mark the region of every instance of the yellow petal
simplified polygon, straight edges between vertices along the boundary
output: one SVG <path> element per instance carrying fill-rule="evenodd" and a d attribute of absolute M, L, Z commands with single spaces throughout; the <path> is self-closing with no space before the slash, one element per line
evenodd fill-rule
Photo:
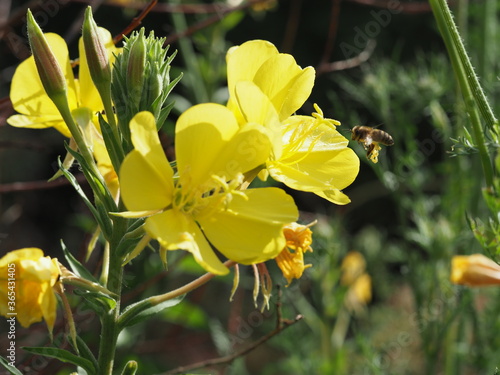
<path fill-rule="evenodd" d="M 284 247 L 286 242 L 283 232 L 283 225 L 297 220 L 298 212 L 292 198 L 286 194 L 283 190 L 275 188 L 261 188 L 244 191 L 248 199 L 238 195 L 234 195 L 226 210 L 207 217 L 199 218 L 200 225 L 210 242 L 223 254 L 228 258 L 242 264 L 250 264 L 262 262 L 276 257 Z"/>
<path fill-rule="evenodd" d="M 192 218 L 187 216 L 176 210 L 168 210 L 158 215 L 152 216 L 146 220 L 145 229 L 151 237 L 156 238 L 163 247 L 169 250 L 173 250 L 180 249 L 188 251 L 192 254 L 197 263 L 209 272 L 220 275 L 227 274 L 229 271 L 218 258 L 207 241 L 199 228 Z"/>
<path fill-rule="evenodd" d="M 339 190 L 335 189 L 330 189 L 332 190 L 319 191 L 313 192 L 317 195 L 325 199 L 326 199 L 335 204 L 341 205 L 345 205 L 351 202 L 351 201 L 348 196 L 343 193 Z"/>
<path fill-rule="evenodd" d="M 203 183 L 209 179 L 213 170 L 228 169 L 223 166 L 218 165 L 214 166 L 215 163 L 219 164 L 221 151 L 239 130 L 239 127 L 233 114 L 230 110 L 221 105 L 209 103 L 194 106 L 185 111 L 179 118 L 176 125 L 176 145 L 177 167 L 180 175 L 183 176 L 189 175 L 192 186 L 197 186 Z"/>
<path fill-rule="evenodd" d="M 10 96 L 14 109 L 18 112 L 25 115 L 38 117 L 43 116 L 55 116 L 61 118 L 57 109 L 53 103 L 46 94 L 39 77 L 33 56 L 31 56 L 19 65 L 14 74 L 12 81 Z M 68 86 L 68 101 L 71 110 L 77 107 L 76 91 L 74 77 L 69 59 L 69 55 L 66 43 L 61 37 L 56 34 L 49 33 L 44 35 L 64 73 Z M 52 124 L 46 124 L 46 128 L 54 125 Z"/>
<path fill-rule="evenodd" d="M 128 210 L 133 211 L 152 211 L 166 208 L 172 202 L 173 182 L 172 178 L 173 172 L 169 164 L 166 162 L 162 165 L 155 165 L 148 157 L 149 154 L 144 155 L 135 149 L 125 157 L 120 169 L 120 185 L 122 198 Z"/>
<path fill-rule="evenodd" d="M 273 44 L 267 41 L 261 40 L 253 40 L 243 43 L 242 45 L 233 47 L 229 49 L 226 56 L 227 66 L 227 74 L 229 94 L 232 98 L 235 94 L 235 86 L 238 81 L 252 81 L 254 78 L 257 71 L 264 62 L 271 57 L 277 55 L 279 52 Z"/>
<path fill-rule="evenodd" d="M 130 125 L 131 137 L 135 150 L 128 154 L 124 160 L 120 169 L 120 186 L 123 200 L 127 208 L 131 211 L 146 211 L 162 209 L 166 208 L 172 201 L 173 183 L 173 171 L 168 162 L 161 145 L 158 135 L 154 118 L 150 112 L 140 112 L 131 120 Z"/>
<path fill-rule="evenodd" d="M 310 67 L 303 69 L 298 66 L 292 56 L 287 54 L 281 54 L 272 57 L 265 61 L 256 73 L 254 80 L 255 84 L 260 87 L 264 94 L 268 96 L 278 112 L 281 121 L 286 119 L 299 109 L 310 95 L 314 85 L 315 73 L 314 68 Z"/>

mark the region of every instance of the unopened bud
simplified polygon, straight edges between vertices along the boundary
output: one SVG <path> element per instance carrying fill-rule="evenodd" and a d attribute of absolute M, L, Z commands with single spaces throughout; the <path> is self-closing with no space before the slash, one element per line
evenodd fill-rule
<path fill-rule="evenodd" d="M 139 105 L 142 93 L 145 77 L 146 55 L 146 45 L 144 35 L 144 29 L 141 29 L 139 35 L 132 44 L 130 51 L 130 56 L 128 62 L 126 82 L 129 95 L 132 102 Z"/>
<path fill-rule="evenodd" d="M 62 95 L 66 98 L 67 84 L 63 72 L 41 29 L 35 20 L 30 10 L 28 8 L 27 15 L 27 28 L 30 45 L 40 79 L 47 94 L 53 101 L 58 100 Z"/>
<path fill-rule="evenodd" d="M 101 37 L 99 29 L 93 18 L 90 5 L 86 10 L 83 25 L 82 34 L 87 62 L 92 80 L 100 92 L 103 89 L 110 90 L 111 76 L 111 72 L 108 55 L 108 52 Z"/>

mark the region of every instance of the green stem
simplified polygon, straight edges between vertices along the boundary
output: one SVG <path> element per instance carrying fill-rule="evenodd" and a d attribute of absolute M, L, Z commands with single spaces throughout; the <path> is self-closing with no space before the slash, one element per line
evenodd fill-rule
<path fill-rule="evenodd" d="M 106 288 L 117 295 L 116 306 L 100 319 L 102 324 L 100 342 L 98 362 L 99 366 L 99 375 L 111 375 L 113 371 L 114 360 L 118 335 L 120 332 L 120 328 L 118 324 L 120 313 L 121 292 L 123 277 L 123 269 L 122 265 L 123 259 L 118 253 L 117 249 L 120 242 L 126 232 L 127 226 L 127 220 L 120 217 L 114 217 L 113 235 L 109 244 L 109 261 L 108 278 Z"/>
<path fill-rule="evenodd" d="M 145 299 L 131 307 L 124 312 L 120 318 L 120 322 L 126 322 L 141 312 L 151 307 L 180 296 L 189 292 L 203 285 L 212 279 L 216 275 L 212 273 L 207 273 L 185 285 L 179 288 L 164 294 L 160 295 L 153 296 Z M 229 260 L 224 263 L 225 267 L 230 267 L 236 264 L 236 262 Z"/>
<path fill-rule="evenodd" d="M 488 126 L 492 127 L 497 121 L 487 101 L 467 54 L 455 24 L 449 8 L 445 0 L 430 0 L 431 6 L 448 51 L 458 82 L 460 86 L 466 107 L 471 123 L 475 142 L 478 149 L 483 169 L 487 187 L 493 189 L 493 168 L 485 141 L 478 110 L 479 109 L 486 121 Z"/>

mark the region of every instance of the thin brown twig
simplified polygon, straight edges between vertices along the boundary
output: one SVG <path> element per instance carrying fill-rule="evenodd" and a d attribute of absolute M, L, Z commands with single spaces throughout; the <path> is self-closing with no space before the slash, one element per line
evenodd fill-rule
<path fill-rule="evenodd" d="M 367 61 L 371 56 L 376 46 L 376 42 L 374 39 L 370 39 L 367 44 L 365 48 L 361 53 L 354 57 L 349 59 L 334 62 L 330 63 L 325 63 L 321 65 L 317 68 L 317 75 L 318 75 L 330 72 L 348 69 L 356 67 Z"/>
<path fill-rule="evenodd" d="M 393 0 L 343 0 L 349 2 L 372 7 L 387 9 L 391 9 L 397 4 L 398 13 L 411 14 L 418 14 L 431 13 L 432 11 L 429 2 L 393 2 Z M 447 2 L 451 3 L 450 1 Z"/>
<path fill-rule="evenodd" d="M 45 180 L 37 181 L 19 182 L 0 184 L 0 193 L 20 192 L 36 190 L 42 190 L 55 188 L 63 186 L 70 185 L 70 182 L 66 179 L 61 178 L 56 180 L 49 182 Z M 85 176 L 82 174 L 79 174 L 74 176 L 80 184 L 86 182 Z"/>
<path fill-rule="evenodd" d="M 300 25 L 301 8 L 303 0 L 292 0 L 290 3 L 290 8 L 284 35 L 284 39 L 281 46 L 280 50 L 284 53 L 291 53 L 296 37 L 298 29 L 299 23 Z"/>
<path fill-rule="evenodd" d="M 164 373 L 162 375 L 176 374 L 183 373 L 200 368 L 231 363 L 234 360 L 247 354 L 270 339 L 294 324 L 301 320 L 303 316 L 299 314 L 293 320 L 285 319 L 280 321 L 278 326 L 273 330 L 245 348 L 233 354 L 213 359 L 202 361 L 186 366 L 182 366 Z"/>
<path fill-rule="evenodd" d="M 138 16 L 133 18 L 130 24 L 118 35 L 113 38 L 113 42 L 115 45 L 120 41 L 122 40 L 124 35 L 126 36 L 130 33 L 141 24 L 143 19 L 149 14 L 153 7 L 157 4 L 157 0 L 151 0 L 148 5 L 144 8 Z"/>
<path fill-rule="evenodd" d="M 328 33 L 327 39 L 325 43 L 324 52 L 320 62 L 320 66 L 326 63 L 330 60 L 335 44 L 340 16 L 340 8 L 341 0 L 332 0 L 332 5 Z"/>
<path fill-rule="evenodd" d="M 224 7 L 219 8 L 216 15 L 209 17 L 194 24 L 186 30 L 174 33 L 167 37 L 164 46 L 172 43 L 183 37 L 186 37 L 191 35 L 198 31 L 207 27 L 222 20 L 225 15 L 241 10 L 245 9 L 253 5 L 266 2 L 269 0 L 251 0 L 253 1 L 248 1 L 236 6 L 228 8 Z"/>

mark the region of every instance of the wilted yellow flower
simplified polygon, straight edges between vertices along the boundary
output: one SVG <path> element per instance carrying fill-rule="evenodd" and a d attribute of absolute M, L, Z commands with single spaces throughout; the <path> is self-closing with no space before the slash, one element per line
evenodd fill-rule
<path fill-rule="evenodd" d="M 269 152 L 269 141 L 259 126 L 255 124 L 239 127 L 233 113 L 223 106 L 215 104 L 200 104 L 189 109 L 181 115 L 176 124 L 176 156 L 177 172 L 175 176 L 160 143 L 154 118 L 150 112 L 141 112 L 134 117 L 130 124 L 132 142 L 135 149 L 124 158 L 119 174 L 122 197 L 129 212 L 121 213 L 122 216 L 135 217 L 147 216 L 145 227 L 148 234 L 159 242 L 164 249 L 171 250 L 181 249 L 191 252 L 197 262 L 208 271 L 217 274 L 226 274 L 228 270 L 213 251 L 212 245 L 229 259 L 244 264 L 260 263 L 275 257 L 286 244 L 282 229 L 286 223 L 296 220 L 298 213 L 292 198 L 277 188 L 261 188 L 242 191 L 238 190 L 242 180 L 242 173 L 252 169 L 264 162 Z"/>
<path fill-rule="evenodd" d="M 37 248 L 23 248 L 8 253 L 0 259 L 0 315 L 7 317 L 15 316 L 22 326 L 27 328 L 33 323 L 38 322 L 44 319 L 50 332 L 52 332 L 56 317 L 56 297 L 53 288 L 59 277 L 60 273 L 57 260 L 48 256 L 44 257 L 43 251 Z M 9 313 L 16 313 L 16 315 L 9 315 Z"/>
<path fill-rule="evenodd" d="M 500 265 L 480 253 L 467 256 L 454 256 L 452 260 L 451 281 L 456 284 L 471 286 L 483 286 L 500 285 Z"/>
<path fill-rule="evenodd" d="M 293 279 L 298 279 L 303 275 L 304 270 L 312 266 L 311 264 L 304 265 L 304 253 L 307 251 L 313 251 L 310 245 L 312 244 L 312 231 L 308 228 L 315 223 L 307 225 L 301 225 L 295 222 L 284 226 L 283 230 L 286 240 L 286 245 L 279 255 L 274 259 L 277 263 L 288 283 L 287 287 Z"/>

